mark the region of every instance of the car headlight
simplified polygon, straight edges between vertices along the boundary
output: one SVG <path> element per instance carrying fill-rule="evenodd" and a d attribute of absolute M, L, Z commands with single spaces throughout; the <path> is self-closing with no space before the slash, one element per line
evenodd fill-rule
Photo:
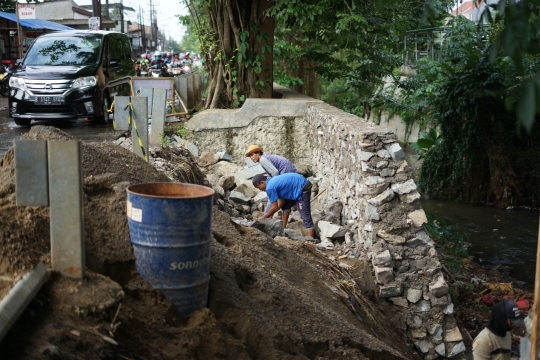
<path fill-rule="evenodd" d="M 91 76 L 87 77 L 83 77 L 77 78 L 74 82 L 72 86 L 72 88 L 78 88 L 92 86 L 96 85 L 97 81 L 97 77 L 95 76 Z"/>
<path fill-rule="evenodd" d="M 23 78 L 15 77 L 12 76 L 9 80 L 9 85 L 10 87 L 20 89 L 25 90 L 27 89 L 26 84 Z"/>

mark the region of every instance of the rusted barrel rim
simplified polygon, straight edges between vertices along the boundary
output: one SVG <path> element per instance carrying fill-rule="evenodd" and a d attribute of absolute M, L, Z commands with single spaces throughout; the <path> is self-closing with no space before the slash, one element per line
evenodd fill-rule
<path fill-rule="evenodd" d="M 127 192 L 134 195 L 151 198 L 185 199 L 192 198 L 200 198 L 213 196 L 215 192 L 212 188 L 199 185 L 183 183 L 174 183 L 157 182 L 153 183 L 147 183 L 132 185 L 127 188 Z"/>

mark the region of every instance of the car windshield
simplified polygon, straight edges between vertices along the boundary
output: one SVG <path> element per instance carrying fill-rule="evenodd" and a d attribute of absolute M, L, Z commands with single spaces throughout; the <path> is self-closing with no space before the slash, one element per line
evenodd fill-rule
<path fill-rule="evenodd" d="M 30 66 L 35 65 L 86 65 L 97 64 L 99 57 L 100 47 L 102 39 L 96 36 L 73 36 L 69 37 L 47 37 L 37 38 L 28 53 L 22 65 Z"/>

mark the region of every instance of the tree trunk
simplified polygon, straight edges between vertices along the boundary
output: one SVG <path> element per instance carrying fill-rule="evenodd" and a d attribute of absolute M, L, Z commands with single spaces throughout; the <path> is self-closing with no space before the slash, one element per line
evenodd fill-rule
<path fill-rule="evenodd" d="M 199 5 L 198 9 L 207 15 L 206 32 L 202 25 L 197 29 L 205 62 L 205 67 L 209 74 L 210 84 L 205 108 L 237 108 L 247 98 L 259 97 L 259 92 L 263 86 L 272 87 L 262 75 L 260 54 L 262 46 L 271 44 L 269 34 L 264 35 L 260 30 L 264 17 L 259 8 L 259 0 L 215 0 L 207 1 L 187 0 L 194 8 L 194 4 Z M 192 10 L 192 17 L 196 17 Z"/>

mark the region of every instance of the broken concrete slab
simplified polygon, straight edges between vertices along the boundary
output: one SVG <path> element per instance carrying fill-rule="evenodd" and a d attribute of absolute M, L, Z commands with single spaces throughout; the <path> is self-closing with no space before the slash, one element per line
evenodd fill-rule
<path fill-rule="evenodd" d="M 217 152 L 216 155 L 218 156 L 220 161 L 232 161 L 233 157 L 232 155 L 225 151 L 221 151 L 223 152 Z"/>
<path fill-rule="evenodd" d="M 417 200 L 421 198 L 421 196 L 418 192 L 418 191 L 415 190 L 410 192 L 409 193 L 403 194 L 399 196 L 400 200 L 401 201 L 405 203 L 412 203 Z"/>
<path fill-rule="evenodd" d="M 384 168 L 380 173 L 380 176 L 385 177 L 390 177 L 394 176 L 395 172 L 395 169 L 388 168 Z"/>
<path fill-rule="evenodd" d="M 398 183 L 394 184 L 391 185 L 391 189 L 396 193 L 400 195 L 409 193 L 412 191 L 417 189 L 417 187 L 413 179 L 410 179 L 402 183 Z"/>
<path fill-rule="evenodd" d="M 235 176 L 235 179 L 239 179 L 236 177 L 236 173 L 242 169 L 237 165 L 233 163 L 225 162 L 218 162 L 216 165 L 220 164 L 214 172 L 217 176 L 227 176 L 231 175 Z M 242 179 L 240 180 L 244 180 L 246 179 Z"/>
<path fill-rule="evenodd" d="M 226 175 L 219 178 L 219 179 L 217 183 L 220 186 L 225 190 L 229 190 L 233 189 L 236 185 L 235 181 L 235 177 L 231 175 Z"/>
<path fill-rule="evenodd" d="M 374 266 L 375 277 L 377 282 L 380 284 L 387 284 L 394 280 L 394 278 L 393 269 L 389 267 L 382 267 Z"/>
<path fill-rule="evenodd" d="M 320 220 L 317 224 L 321 238 L 334 239 L 344 237 L 347 231 L 347 229 L 335 224 L 333 224 L 327 221 Z"/>
<path fill-rule="evenodd" d="M 427 223 L 427 218 L 425 213 L 423 209 L 419 209 L 408 214 L 408 218 L 412 220 L 414 226 L 419 227 L 423 225 L 425 223 Z"/>
<path fill-rule="evenodd" d="M 406 238 L 402 236 L 398 235 L 389 234 L 385 231 L 384 230 L 380 230 L 377 234 L 379 237 L 392 244 L 393 245 L 400 245 L 405 243 L 406 242 Z"/>
<path fill-rule="evenodd" d="M 386 250 L 378 254 L 373 257 L 373 264 L 379 266 L 386 267 L 390 267 L 390 266 L 392 262 L 392 257 L 389 250 Z"/>
<path fill-rule="evenodd" d="M 257 205 L 262 203 L 266 204 L 267 200 L 268 202 L 268 197 L 266 193 L 267 192 L 262 191 L 253 197 L 253 203 Z"/>
<path fill-rule="evenodd" d="M 448 330 L 444 330 L 444 341 L 447 342 L 455 342 L 462 341 L 463 337 L 458 327 L 457 326 L 453 328 Z"/>
<path fill-rule="evenodd" d="M 377 210 L 377 207 L 373 205 L 368 202 L 366 202 L 365 211 L 365 218 L 370 221 L 378 221 L 380 220 L 380 216 Z"/>
<path fill-rule="evenodd" d="M 282 221 L 278 219 L 258 219 L 250 226 L 262 231 L 263 232 L 272 237 L 280 236 L 284 236 L 284 230 L 282 225 Z"/>
<path fill-rule="evenodd" d="M 407 300 L 411 302 L 412 303 L 416 303 L 421 299 L 422 295 L 422 290 L 417 289 L 409 288 L 407 292 Z"/>
<path fill-rule="evenodd" d="M 407 300 L 401 297 L 395 297 L 393 298 L 389 298 L 389 299 L 394 305 L 406 308 L 408 307 L 408 303 Z"/>
<path fill-rule="evenodd" d="M 442 274 L 438 274 L 440 275 L 437 278 L 437 279 L 433 285 L 429 285 L 429 290 L 434 296 L 439 297 L 446 295 L 448 293 L 449 289 L 448 285 L 445 280 Z"/>
<path fill-rule="evenodd" d="M 394 161 L 398 161 L 404 158 L 404 153 L 401 147 L 398 143 L 393 143 L 389 145 L 385 145 L 385 149 L 388 151 L 391 157 Z"/>
<path fill-rule="evenodd" d="M 379 297 L 396 297 L 402 294 L 402 286 L 400 282 L 393 282 L 395 283 L 388 284 L 380 287 L 379 290 Z"/>
<path fill-rule="evenodd" d="M 253 178 L 256 174 L 265 174 L 265 171 L 259 163 L 255 165 L 247 168 L 241 169 L 236 170 L 233 175 L 234 175 L 238 182 L 239 181 L 248 180 Z"/>
<path fill-rule="evenodd" d="M 251 199 L 251 197 L 248 197 L 243 194 L 243 193 L 236 191 L 232 191 L 229 196 L 229 199 L 239 204 L 249 204 Z"/>
<path fill-rule="evenodd" d="M 419 231 L 413 239 L 408 240 L 405 244 L 407 246 L 412 248 L 423 247 L 431 247 L 435 246 L 433 241 L 428 234 L 424 231 Z"/>
<path fill-rule="evenodd" d="M 204 167 L 215 164 L 219 161 L 219 156 L 216 154 L 212 152 L 202 152 L 200 156 L 197 160 L 197 164 L 202 167 Z"/>
<path fill-rule="evenodd" d="M 390 188 L 389 188 L 377 196 L 373 198 L 368 200 L 368 204 L 369 203 L 376 207 L 380 206 L 390 201 L 394 198 L 395 194 Z"/>

